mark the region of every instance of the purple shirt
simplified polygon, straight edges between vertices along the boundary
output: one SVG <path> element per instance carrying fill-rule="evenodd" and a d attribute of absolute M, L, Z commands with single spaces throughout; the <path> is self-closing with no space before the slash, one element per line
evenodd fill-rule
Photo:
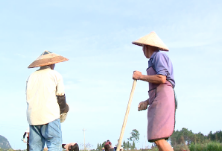
<path fill-rule="evenodd" d="M 148 68 L 151 67 L 155 70 L 158 75 L 162 75 L 166 76 L 166 78 L 173 86 L 174 87 L 175 87 L 175 83 L 173 71 L 173 67 L 172 63 L 169 58 L 166 54 L 159 51 L 155 52 L 154 52 L 148 62 Z"/>

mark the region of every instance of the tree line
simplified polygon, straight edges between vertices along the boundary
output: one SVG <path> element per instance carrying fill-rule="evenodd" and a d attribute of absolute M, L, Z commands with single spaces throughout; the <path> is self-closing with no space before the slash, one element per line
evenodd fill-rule
<path fill-rule="evenodd" d="M 202 134 L 201 132 L 197 133 L 193 133 L 192 131 L 187 129 L 188 128 L 182 128 L 182 130 L 178 131 L 178 130 L 173 133 L 170 138 L 171 144 L 173 146 L 180 144 L 184 144 L 186 143 L 187 145 L 199 143 L 203 143 L 211 141 L 222 142 L 222 131 L 218 131 L 214 133 L 212 133 L 212 131 L 207 135 Z"/>
<path fill-rule="evenodd" d="M 211 130 L 208 135 L 204 135 L 204 134 L 200 132 L 198 133 L 193 133 L 192 130 L 188 130 L 187 128 L 181 128 L 183 129 L 179 130 L 174 131 L 174 132 L 169 139 L 172 146 L 183 145 L 188 145 L 188 146 L 192 144 L 202 144 L 210 142 L 215 142 L 222 143 L 222 131 L 217 131 L 214 133 L 213 134 Z M 138 130 L 135 129 L 134 128 L 130 134 L 132 135 L 126 140 L 128 141 L 123 141 L 123 145 L 121 146 L 125 149 L 123 150 L 133 150 L 137 147 L 136 146 L 135 144 L 139 141 L 139 137 L 140 135 Z M 97 146 L 96 150 L 100 150 L 101 151 L 104 146 L 104 144 L 107 142 L 104 142 L 100 144 L 97 144 Z"/>

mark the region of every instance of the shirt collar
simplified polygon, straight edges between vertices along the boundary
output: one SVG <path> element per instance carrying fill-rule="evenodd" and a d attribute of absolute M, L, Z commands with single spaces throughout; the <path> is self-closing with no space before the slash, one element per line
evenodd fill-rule
<path fill-rule="evenodd" d="M 151 65 L 152 67 L 152 61 L 155 56 L 157 53 L 158 52 L 160 51 L 157 51 L 153 52 L 153 53 L 148 61 L 148 67 L 147 70 Z"/>
<path fill-rule="evenodd" d="M 42 68 L 41 66 L 39 70 L 50 69 L 52 69 L 48 66 L 42 66 Z"/>
<path fill-rule="evenodd" d="M 150 58 L 151 59 L 153 59 L 157 52 L 159 52 L 159 50 L 154 52 L 153 53 Z"/>

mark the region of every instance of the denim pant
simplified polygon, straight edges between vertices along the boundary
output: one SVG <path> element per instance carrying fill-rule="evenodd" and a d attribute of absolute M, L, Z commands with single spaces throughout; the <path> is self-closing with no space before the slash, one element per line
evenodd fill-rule
<path fill-rule="evenodd" d="M 30 151 L 43 151 L 45 144 L 45 142 L 49 151 L 62 151 L 62 133 L 61 128 L 60 119 L 57 119 L 45 125 L 30 125 L 29 142 L 29 147 Z"/>

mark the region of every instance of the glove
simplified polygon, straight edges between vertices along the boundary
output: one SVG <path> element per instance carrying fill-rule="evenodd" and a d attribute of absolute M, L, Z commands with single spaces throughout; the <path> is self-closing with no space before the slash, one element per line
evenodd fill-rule
<path fill-rule="evenodd" d="M 61 114 L 60 115 L 60 123 L 62 123 L 66 120 L 67 114 L 68 113 L 63 113 Z"/>
<path fill-rule="evenodd" d="M 65 112 L 61 114 L 60 115 L 60 123 L 64 122 L 66 119 L 69 109 L 69 105 L 67 104 L 66 103 Z"/>

